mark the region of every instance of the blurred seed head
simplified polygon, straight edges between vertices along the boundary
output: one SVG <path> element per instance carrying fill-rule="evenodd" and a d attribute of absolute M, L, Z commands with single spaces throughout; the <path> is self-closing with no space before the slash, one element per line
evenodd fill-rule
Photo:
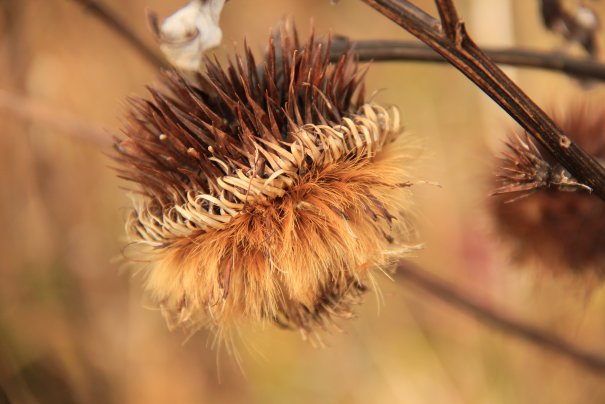
<path fill-rule="evenodd" d="M 531 260 L 555 272 L 587 273 L 605 276 L 605 204 L 598 198 L 590 195 L 590 188 L 578 182 L 544 150 L 534 144 L 527 134 L 513 133 L 509 138 L 506 151 L 500 160 L 497 175 L 499 186 L 494 193 L 497 197 L 493 199 L 491 205 L 497 227 L 503 237 L 512 244 L 515 258 L 521 261 Z M 576 104 L 571 106 L 565 115 L 554 118 L 561 128 L 589 153 L 599 159 L 605 158 L 605 108 L 583 104 Z"/>
<path fill-rule="evenodd" d="M 134 99 L 124 138 L 116 141 L 117 158 L 121 164 L 120 176 L 137 184 L 138 193 L 125 228 L 131 242 L 148 262 L 147 288 L 162 308 L 170 325 L 195 328 L 207 326 L 222 334 L 239 320 L 270 322 L 315 337 L 318 329 L 338 329 L 335 320 L 353 316 L 353 306 L 360 303 L 376 269 L 388 270 L 388 264 L 413 248 L 403 243 L 411 231 L 407 224 L 410 203 L 408 166 L 416 153 L 401 136 L 399 111 L 364 101 L 363 83 L 364 71 L 349 52 L 336 63 L 330 64 L 330 43 L 316 41 L 313 35 L 302 46 L 295 31 L 282 27 L 279 40 L 271 40 L 262 63 L 258 66 L 248 47 L 224 68 L 217 62 L 206 60 L 206 72 L 189 81 L 176 72 L 164 74 L 167 92 L 150 87 L 151 99 Z"/>

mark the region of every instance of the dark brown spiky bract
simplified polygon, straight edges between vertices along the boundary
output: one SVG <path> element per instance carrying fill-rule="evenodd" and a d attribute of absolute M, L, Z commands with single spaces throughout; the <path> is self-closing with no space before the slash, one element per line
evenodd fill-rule
<path fill-rule="evenodd" d="M 190 81 L 175 72 L 164 74 L 169 93 L 150 89 L 152 100 L 135 100 L 124 138 L 115 143 L 123 177 L 140 185 L 141 192 L 127 221 L 127 235 L 149 260 L 147 286 L 173 324 L 190 327 L 211 326 L 221 333 L 238 319 L 265 320 L 311 335 L 315 330 L 333 325 L 333 319 L 352 316 L 351 306 L 360 302 L 374 269 L 388 266 L 389 261 L 410 249 L 399 241 L 404 234 L 409 182 L 406 171 L 410 151 L 401 142 L 398 111 L 365 102 L 361 86 L 364 73 L 350 53 L 331 65 L 329 43 L 310 40 L 301 46 L 295 32 L 282 31 L 278 45 L 271 41 L 262 64 L 258 65 L 247 48 L 244 61 L 238 56 L 224 70 L 217 61 L 206 61 L 207 72 Z"/>
<path fill-rule="evenodd" d="M 508 146 L 509 150 L 504 156 L 498 174 L 502 182 L 496 193 L 505 194 L 493 200 L 492 207 L 499 232 L 513 243 L 516 257 L 522 261 L 529 259 L 542 264 L 541 267 L 557 272 L 563 272 L 605 275 L 605 205 L 600 199 L 589 194 L 589 188 L 575 181 L 568 172 L 551 158 L 546 151 L 541 150 L 525 135 L 514 135 Z M 566 115 L 555 119 L 564 131 L 589 153 L 598 158 L 605 159 L 605 108 L 576 103 L 569 109 Z"/>

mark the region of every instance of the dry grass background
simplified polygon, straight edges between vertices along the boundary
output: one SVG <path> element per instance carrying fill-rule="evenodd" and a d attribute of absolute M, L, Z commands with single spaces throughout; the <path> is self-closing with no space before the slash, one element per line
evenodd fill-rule
<path fill-rule="evenodd" d="M 0 113 L 0 384 L 16 403 L 276 403 L 280 402 L 357 403 L 409 402 L 452 403 L 605 403 L 605 381 L 552 355 L 486 327 L 398 281 L 382 280 L 382 304 L 371 296 L 359 312 L 359 318 L 343 324 L 344 333 L 327 337 L 327 348 L 314 349 L 292 333 L 275 330 L 241 329 L 242 371 L 229 355 L 210 350 L 208 334 L 201 332 L 186 341 L 183 333 L 167 331 L 160 314 L 146 306 L 138 278 L 122 268 L 124 209 L 129 202 L 101 149 L 83 130 L 75 137 L 44 121 L 22 119 L 5 106 Z M 374 64 L 369 73 L 367 89 L 384 89 L 377 96 L 383 104 L 399 104 L 407 129 L 419 136 L 427 151 L 418 171 L 422 177 L 441 183 L 443 187 L 417 186 L 418 223 L 425 247 L 416 260 L 440 275 L 466 287 L 490 303 L 573 340 L 605 353 L 604 289 L 512 265 L 505 248 L 491 229 L 485 205 L 493 150 L 500 148 L 503 132 L 514 124 L 482 94 L 450 67 L 412 63 Z M 105 127 L 108 135 L 118 133 L 126 96 L 145 93 L 144 85 L 156 81 L 157 72 L 103 25 L 68 0 L 0 0 L 0 90 L 22 95 L 56 111 L 55 117 L 66 111 L 94 127 Z M 284 15 L 293 15 L 303 33 L 312 17 L 318 32 L 336 32 L 356 38 L 408 38 L 407 34 L 360 2 L 345 0 L 333 7 L 328 0 L 232 0 L 223 11 L 224 43 L 217 51 L 221 58 L 243 42 L 244 35 L 259 53 L 273 25 Z M 461 11 L 479 42 L 494 44 L 515 43 L 552 49 L 560 43 L 540 26 L 536 1 L 514 0 L 459 0 Z M 560 105 L 581 93 L 574 81 L 551 73 L 509 70 L 528 93 L 542 105 Z M 143 12 L 147 7 L 164 16 L 179 6 L 179 1 L 140 0 L 106 2 L 151 43 Z M 603 96 L 598 86 L 581 94 L 588 97 Z M 431 1 L 417 1 L 432 10 Z"/>

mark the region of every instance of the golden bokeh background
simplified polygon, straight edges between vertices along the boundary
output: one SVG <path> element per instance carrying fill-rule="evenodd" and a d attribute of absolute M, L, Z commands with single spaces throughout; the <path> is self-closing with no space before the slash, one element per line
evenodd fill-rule
<path fill-rule="evenodd" d="M 145 94 L 145 85 L 158 82 L 158 71 L 105 25 L 70 0 L 0 0 L 0 384 L 13 403 L 582 403 L 605 403 L 605 380 L 557 356 L 489 327 L 417 290 L 401 279 L 381 279 L 381 295 L 369 295 L 357 318 L 342 324 L 343 332 L 325 337 L 326 348 L 313 348 L 295 333 L 273 329 L 243 328 L 239 337 L 241 365 L 228 352 L 212 349 L 212 337 L 204 331 L 191 337 L 168 331 L 161 316 L 141 294 L 141 277 L 123 264 L 123 221 L 129 200 L 106 155 L 113 134 L 119 134 L 127 96 Z M 491 226 L 486 205 L 494 153 L 501 148 L 505 132 L 514 126 L 513 121 L 454 69 L 446 65 L 403 62 L 372 64 L 366 88 L 382 103 L 399 105 L 406 128 L 426 149 L 417 170 L 418 177 L 441 184 L 415 186 L 419 237 L 425 246 L 413 260 L 492 305 L 594 351 L 605 352 L 605 288 L 511 263 L 510 252 Z M 243 37 L 260 54 L 273 26 L 284 16 L 293 17 L 302 33 L 307 33 L 312 19 L 318 33 L 334 32 L 355 38 L 412 38 L 360 1 L 344 0 L 333 6 L 329 0 L 230 0 L 222 14 L 223 44 L 216 52 L 221 59 L 243 45 Z M 458 0 L 459 7 L 474 38 L 481 44 L 558 49 L 562 41 L 541 26 L 537 0 Z M 571 100 L 602 97 L 601 84 L 582 89 L 576 81 L 562 75 L 534 70 L 506 69 L 527 93 L 545 108 L 561 107 Z M 146 26 L 146 8 L 166 17 L 184 2 L 169 0 L 105 0 L 112 9 L 151 45 L 155 44 Z M 434 13 L 432 1 L 419 0 L 415 3 Z M 594 5 L 605 15 L 605 5 L 594 1 Z"/>

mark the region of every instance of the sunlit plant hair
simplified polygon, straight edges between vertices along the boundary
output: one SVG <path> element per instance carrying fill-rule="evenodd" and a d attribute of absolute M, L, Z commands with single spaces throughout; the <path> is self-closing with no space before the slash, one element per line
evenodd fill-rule
<path fill-rule="evenodd" d="M 146 287 L 169 318 L 169 324 L 194 328 L 209 326 L 221 334 L 239 320 L 269 322 L 313 336 L 318 329 L 336 328 L 336 319 L 352 317 L 352 306 L 360 302 L 377 269 L 389 270 L 389 263 L 407 252 L 410 179 L 407 170 L 415 151 L 402 139 L 398 109 L 367 102 L 362 87 L 365 71 L 348 52 L 335 63 L 330 62 L 330 41 L 317 41 L 313 35 L 302 45 L 296 32 L 282 27 L 279 40 L 271 40 L 262 62 L 258 65 L 248 47 L 224 68 L 216 61 L 205 60 L 205 71 L 191 80 L 174 71 L 163 75 L 167 91 L 150 88 L 151 98 L 134 100 L 123 137 L 114 143 L 122 177 L 136 184 L 138 193 L 125 227 L 131 244 L 147 259 Z"/>

